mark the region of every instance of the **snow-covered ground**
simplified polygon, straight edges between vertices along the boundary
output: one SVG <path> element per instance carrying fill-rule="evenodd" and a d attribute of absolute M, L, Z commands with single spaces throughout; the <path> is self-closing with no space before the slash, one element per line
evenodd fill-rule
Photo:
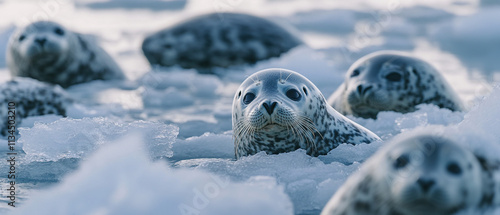
<path fill-rule="evenodd" d="M 419 129 L 431 129 L 456 139 L 478 153 L 494 158 L 500 153 L 500 119 L 500 60 L 500 31 L 497 24 L 500 19 L 500 4 L 495 1 L 439 0 L 414 1 L 390 0 L 385 1 L 273 0 L 150 0 L 146 1 L 122 0 L 5 0 L 0 3 L 0 81 L 8 80 L 10 76 L 6 67 L 4 54 L 8 38 L 15 28 L 43 18 L 49 18 L 79 32 L 96 35 L 102 45 L 120 64 L 130 81 L 123 83 L 94 82 L 72 87 L 67 90 L 79 103 L 71 107 L 66 118 L 55 116 L 34 117 L 23 120 L 18 146 L 20 154 L 16 166 L 18 171 L 16 209 L 7 206 L 7 162 L 0 162 L 0 213 L 23 214 L 318 214 L 331 196 L 360 165 L 384 143 L 354 146 L 342 145 L 325 156 L 311 157 L 301 150 L 279 155 L 258 154 L 235 161 L 231 128 L 231 102 L 236 89 L 249 74 L 270 67 L 281 67 L 297 71 L 312 80 L 327 98 L 342 82 L 345 71 L 357 58 L 374 51 L 388 49 L 408 51 L 428 61 L 440 70 L 468 106 L 467 112 L 453 112 L 430 105 L 422 105 L 418 111 L 406 114 L 382 112 L 376 120 L 350 117 L 386 140 Z M 152 71 L 140 50 L 142 40 L 146 35 L 199 13 L 222 12 L 244 12 L 266 17 L 284 25 L 305 40 L 307 45 L 296 48 L 280 58 L 266 61 L 236 71 L 228 70 L 222 76 L 201 75 L 192 70 Z M 2 139 L 0 159 L 6 160 L 7 144 Z"/>

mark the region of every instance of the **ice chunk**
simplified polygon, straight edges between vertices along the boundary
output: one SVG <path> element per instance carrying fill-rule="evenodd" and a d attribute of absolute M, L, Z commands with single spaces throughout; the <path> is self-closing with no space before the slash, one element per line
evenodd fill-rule
<path fill-rule="evenodd" d="M 406 113 L 401 113 L 390 111 L 380 112 L 377 116 L 377 120 L 360 118 L 349 116 L 348 117 L 377 134 L 383 139 L 386 140 L 400 133 L 419 127 L 424 127 L 430 125 L 455 125 L 459 123 L 463 120 L 465 113 L 463 112 L 454 112 L 448 109 L 443 109 L 431 104 L 422 104 L 417 106 L 418 110 L 414 112 Z"/>
<path fill-rule="evenodd" d="M 171 147 L 178 133 L 178 127 L 155 122 L 138 121 L 127 123 L 116 121 L 109 118 L 98 117 L 96 118 L 90 118 L 76 119 L 64 118 L 48 124 L 36 123 L 33 128 L 21 128 L 19 143 L 23 144 L 23 149 L 26 154 L 26 160 L 37 161 L 55 161 L 65 158 L 81 158 L 92 152 L 101 145 L 115 140 L 129 133 L 138 132 L 143 134 L 147 138 L 145 142 L 152 157 L 164 156 L 171 157 L 172 153 Z"/>
<path fill-rule="evenodd" d="M 230 159 L 234 158 L 234 148 L 232 136 L 232 132 L 222 134 L 218 134 L 206 133 L 201 136 L 197 137 L 192 137 L 185 140 L 177 139 L 173 145 L 172 149 L 173 151 L 173 157 L 170 159 L 177 160 L 185 159 L 202 158 L 226 158 Z"/>

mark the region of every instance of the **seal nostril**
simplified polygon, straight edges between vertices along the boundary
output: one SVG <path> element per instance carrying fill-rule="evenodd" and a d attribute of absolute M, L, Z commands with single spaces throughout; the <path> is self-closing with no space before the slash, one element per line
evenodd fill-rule
<path fill-rule="evenodd" d="M 357 88 L 358 93 L 361 95 L 363 93 L 363 89 L 362 85 L 359 85 Z"/>
<path fill-rule="evenodd" d="M 36 37 L 35 42 L 42 46 L 46 43 L 47 39 L 45 38 L 37 38 Z"/>
<path fill-rule="evenodd" d="M 364 94 L 369 90 L 373 88 L 373 86 L 369 86 L 367 87 L 363 90 L 363 94 Z"/>
<path fill-rule="evenodd" d="M 417 181 L 417 182 L 424 192 L 427 192 L 435 183 L 435 181 L 431 179 L 427 179 L 419 178 Z"/>
<path fill-rule="evenodd" d="M 263 103 L 264 108 L 265 108 L 267 113 L 270 115 L 272 114 L 277 104 L 277 102 L 273 102 L 269 105 L 268 103 Z"/>
<path fill-rule="evenodd" d="M 366 92 L 373 88 L 373 86 L 364 87 L 361 85 L 360 84 L 357 88 L 357 91 L 359 95 L 363 95 L 367 93 Z"/>

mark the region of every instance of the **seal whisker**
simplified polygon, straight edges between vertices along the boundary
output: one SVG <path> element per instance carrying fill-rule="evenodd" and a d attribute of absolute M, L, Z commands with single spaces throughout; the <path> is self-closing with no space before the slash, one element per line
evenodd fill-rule
<path fill-rule="evenodd" d="M 290 73 L 287 77 L 284 82 L 286 83 L 288 79 L 293 73 Z"/>

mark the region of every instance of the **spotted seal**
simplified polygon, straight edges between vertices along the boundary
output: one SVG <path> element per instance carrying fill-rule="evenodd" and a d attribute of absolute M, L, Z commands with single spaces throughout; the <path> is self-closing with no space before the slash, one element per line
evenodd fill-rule
<path fill-rule="evenodd" d="M 87 35 L 72 32 L 57 23 L 46 21 L 38 21 L 18 30 L 11 36 L 8 44 L 7 59 L 7 63 L 12 76 L 28 77 L 36 79 L 41 81 L 59 85 L 65 88 L 77 84 L 97 80 L 124 79 L 124 75 L 119 67 L 112 58 Z"/>
<path fill-rule="evenodd" d="M 416 134 L 397 137 L 388 143 L 364 163 L 358 172 L 351 175 L 325 206 L 321 215 L 359 215 L 363 214 L 392 215 L 451 215 L 460 211 L 483 210 L 498 203 L 498 196 L 494 195 L 499 192 L 498 182 L 494 181 L 493 173 L 498 168 L 491 165 L 483 158 L 478 157 L 468 150 L 451 140 L 436 134 L 420 133 Z"/>
<path fill-rule="evenodd" d="M 153 34 L 145 38 L 142 45 L 142 49 L 145 56 L 151 65 L 164 67 L 179 66 L 183 68 L 193 68 L 203 73 L 212 73 L 211 68 L 225 68 L 238 65 L 253 64 L 259 61 L 279 56 L 302 43 L 302 41 L 288 31 L 276 24 L 266 19 L 246 14 L 228 13 L 213 13 L 195 17 Z"/>
<path fill-rule="evenodd" d="M 353 144 L 368 143 L 379 140 L 378 136 L 365 128 L 353 122 L 340 114 L 327 104 L 323 95 L 313 83 L 303 76 L 296 72 L 283 69 L 274 68 L 260 71 L 250 76 L 241 84 L 234 97 L 232 111 L 232 120 L 235 154 L 237 158 L 263 151 L 269 154 L 274 154 L 288 152 L 301 148 L 306 150 L 308 154 L 315 156 L 326 154 L 340 144 Z"/>
<path fill-rule="evenodd" d="M 0 84 L 0 135 L 6 135 L 8 131 L 7 128 L 15 122 L 17 127 L 22 121 L 22 119 L 31 116 L 36 116 L 52 114 L 57 115 L 66 116 L 67 108 L 73 103 L 73 99 L 68 96 L 61 87 L 52 85 L 28 78 L 22 78 L 18 77 L 13 80 Z M 8 123 L 9 115 L 13 120 L 10 124 Z"/>
<path fill-rule="evenodd" d="M 435 104 L 441 108 L 445 108 L 455 111 L 459 111 L 463 110 L 463 104 L 453 90 L 435 68 L 425 61 L 416 58 L 402 52 L 390 51 L 381 51 L 373 53 L 361 58 L 352 65 L 348 71 L 344 83 L 328 98 L 328 103 L 341 113 L 347 115 L 353 115 L 357 117 L 370 118 L 376 118 L 378 112 L 385 111 L 392 111 L 405 113 L 415 111 L 418 104 Z"/>

